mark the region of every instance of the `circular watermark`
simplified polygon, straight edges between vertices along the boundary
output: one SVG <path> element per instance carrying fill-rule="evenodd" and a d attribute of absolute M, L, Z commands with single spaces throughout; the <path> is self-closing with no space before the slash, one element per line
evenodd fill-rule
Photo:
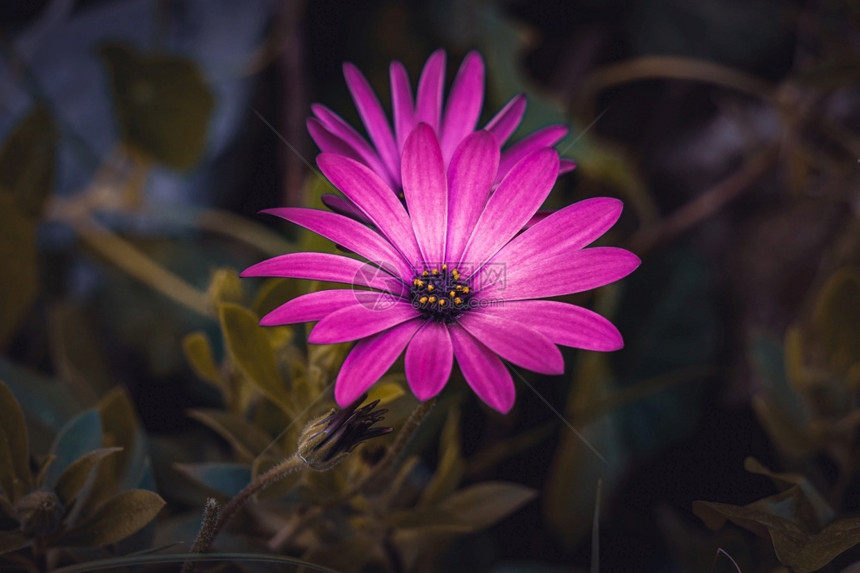
<path fill-rule="evenodd" d="M 397 277 L 395 269 L 387 263 L 376 263 L 366 262 L 359 267 L 354 276 L 352 283 L 353 293 L 357 302 L 366 308 L 375 311 L 384 311 L 390 309 L 398 302 L 403 300 L 399 293 L 405 288 L 401 279 Z M 368 286 L 375 290 L 367 290 Z"/>

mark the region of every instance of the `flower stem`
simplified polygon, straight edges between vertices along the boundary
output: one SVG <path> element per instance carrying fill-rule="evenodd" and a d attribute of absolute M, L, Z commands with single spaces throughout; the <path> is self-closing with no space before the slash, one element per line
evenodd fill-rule
<path fill-rule="evenodd" d="M 404 423 L 393 443 L 384 456 L 363 479 L 342 497 L 346 499 L 368 488 L 372 489 L 378 482 L 380 477 L 402 454 L 413 436 L 434 406 L 436 402 L 435 398 L 418 405 Z"/>
<path fill-rule="evenodd" d="M 206 553 L 219 533 L 232 518 L 251 498 L 255 494 L 304 466 L 302 460 L 296 455 L 292 455 L 266 471 L 251 482 L 227 503 L 219 513 L 216 503 L 212 500 L 208 500 L 204 509 L 204 516 L 200 531 L 194 544 L 192 552 L 197 553 Z M 195 564 L 187 563 L 183 568 L 183 573 L 189 573 L 197 569 Z"/>

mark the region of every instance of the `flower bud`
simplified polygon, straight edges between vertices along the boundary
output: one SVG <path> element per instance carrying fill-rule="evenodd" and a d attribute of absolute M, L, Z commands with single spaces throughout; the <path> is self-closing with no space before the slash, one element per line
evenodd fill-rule
<path fill-rule="evenodd" d="M 50 536 L 58 532 L 62 519 L 65 514 L 65 509 L 58 497 L 53 491 L 45 490 L 36 490 L 25 495 L 14 504 L 13 509 L 15 516 L 19 523 L 21 531 L 27 535 L 44 536 Z"/>
<path fill-rule="evenodd" d="M 392 428 L 382 427 L 372 428 L 374 424 L 382 420 L 388 409 L 374 410 L 380 401 L 378 399 L 360 408 L 357 407 L 368 397 L 364 394 L 349 406 L 341 410 L 333 409 L 328 413 L 308 423 L 303 430 L 298 441 L 298 455 L 308 467 L 317 471 L 325 471 L 332 468 L 345 458 L 360 442 L 392 432 Z"/>

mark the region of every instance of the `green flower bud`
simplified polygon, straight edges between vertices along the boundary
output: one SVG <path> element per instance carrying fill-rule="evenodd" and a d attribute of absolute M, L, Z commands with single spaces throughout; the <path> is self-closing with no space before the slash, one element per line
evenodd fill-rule
<path fill-rule="evenodd" d="M 298 441 L 298 456 L 309 467 L 317 471 L 325 471 L 340 463 L 360 442 L 392 432 L 392 428 L 371 426 L 382 420 L 388 409 L 374 410 L 380 401 L 378 399 L 360 408 L 357 407 L 368 397 L 364 394 L 349 406 L 341 410 L 333 409 L 328 413 L 308 423 L 303 430 Z"/>

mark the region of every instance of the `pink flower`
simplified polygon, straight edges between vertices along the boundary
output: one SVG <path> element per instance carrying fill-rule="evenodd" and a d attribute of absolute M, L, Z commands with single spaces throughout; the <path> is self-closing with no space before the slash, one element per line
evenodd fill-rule
<path fill-rule="evenodd" d="M 355 66 L 349 63 L 344 64 L 344 75 L 354 102 L 370 139 L 370 143 L 338 115 L 323 105 L 315 104 L 311 108 L 315 116 L 306 120 L 309 133 L 322 152 L 335 153 L 355 160 L 370 168 L 390 187 L 396 191 L 401 189 L 401 158 L 406 139 L 419 123 L 426 123 L 438 134 L 444 165 L 448 165 L 456 148 L 465 137 L 474 132 L 482 110 L 484 95 L 484 63 L 479 53 L 472 51 L 465 57 L 451 88 L 447 101 L 443 106 L 443 91 L 445 76 L 445 52 L 440 49 L 432 54 L 425 65 L 418 84 L 417 97 L 413 99 L 409 78 L 403 65 L 396 61 L 390 64 L 390 76 L 393 117 L 393 130 L 384 110 L 367 80 Z M 568 133 L 565 125 L 551 125 L 533 133 L 502 152 L 494 182 L 498 182 L 518 161 L 536 149 L 553 146 Z M 521 94 L 511 99 L 484 127 L 504 146 L 521 122 L 526 106 L 526 97 Z M 328 194 L 323 200 L 332 209 L 357 216 L 352 205 L 340 197 Z M 571 160 L 561 159 L 560 172 L 570 171 L 576 166 Z"/>
<path fill-rule="evenodd" d="M 433 398 L 447 384 L 455 358 L 466 381 L 481 399 L 497 411 L 508 412 L 515 401 L 513 378 L 504 362 L 545 374 L 561 374 L 565 366 L 558 345 L 605 351 L 622 347 L 620 332 L 606 319 L 587 309 L 562 302 L 539 299 L 585 291 L 619 280 L 639 266 L 639 258 L 624 249 L 609 247 L 584 248 L 611 227 L 620 215 L 622 203 L 612 198 L 589 199 L 556 211 L 525 231 L 519 232 L 547 197 L 558 175 L 559 161 L 556 151 L 546 147 L 531 151 L 515 164 L 493 190 L 501 152 L 495 136 L 486 130 L 468 134 L 453 152 L 447 168 L 443 149 L 430 125 L 420 124 L 403 144 L 402 175 L 405 208 L 385 180 L 359 161 L 331 153 L 320 154 L 317 165 L 372 224 L 372 228 L 337 213 L 303 208 L 272 209 L 268 212 L 309 229 L 373 263 L 341 255 L 303 252 L 279 256 L 249 267 L 242 276 L 277 276 L 353 284 L 353 289 L 324 290 L 300 296 L 280 306 L 260 320 L 263 326 L 318 321 L 308 337 L 310 343 L 323 344 L 356 341 L 336 379 L 335 397 L 340 405 L 348 405 L 379 379 L 405 350 L 405 377 L 418 400 Z"/>

